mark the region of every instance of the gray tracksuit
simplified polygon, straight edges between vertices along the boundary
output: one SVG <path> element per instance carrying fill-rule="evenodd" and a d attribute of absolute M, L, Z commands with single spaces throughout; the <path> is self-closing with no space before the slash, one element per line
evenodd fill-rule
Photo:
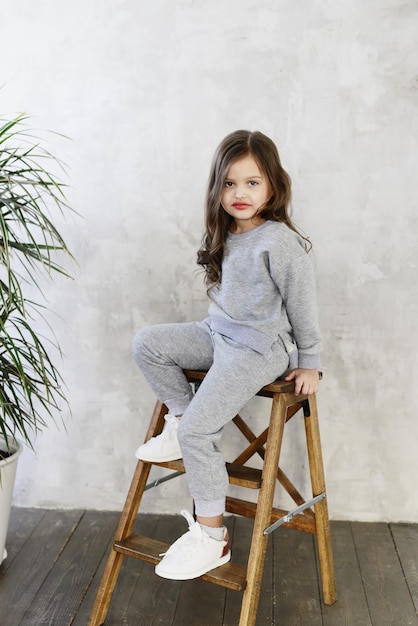
<path fill-rule="evenodd" d="M 287 367 L 318 368 L 321 339 L 317 315 L 313 269 L 302 239 L 282 223 L 268 221 L 246 233 L 228 235 L 222 266 L 222 283 L 210 292 L 209 317 L 202 322 L 156 325 L 139 330 L 133 341 L 133 356 L 157 397 L 168 406 L 171 414 L 183 414 L 178 433 L 191 496 L 195 499 L 196 513 L 202 516 L 213 516 L 223 513 L 228 484 L 224 460 L 218 446 L 223 428 L 256 393 L 259 389 L 284 373 Z M 184 368 L 209 371 L 195 396 L 182 372 Z"/>

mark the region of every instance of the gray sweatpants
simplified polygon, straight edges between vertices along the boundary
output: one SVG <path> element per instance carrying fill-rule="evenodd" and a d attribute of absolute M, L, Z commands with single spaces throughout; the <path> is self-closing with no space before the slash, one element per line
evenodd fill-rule
<path fill-rule="evenodd" d="M 281 341 L 274 343 L 267 355 L 263 355 L 211 330 L 206 322 L 193 322 L 157 325 L 144 328 L 135 335 L 132 347 L 133 357 L 158 399 L 167 405 L 169 412 L 176 415 L 183 414 L 178 431 L 178 437 L 183 457 L 190 494 L 194 500 L 197 515 L 208 517 L 222 514 L 225 509 L 225 499 L 228 488 L 228 478 L 223 457 L 218 447 L 223 428 L 260 389 L 284 373 L 289 363 L 289 358 Z M 208 372 L 194 396 L 191 387 L 183 373 L 183 369 L 204 370 Z"/>

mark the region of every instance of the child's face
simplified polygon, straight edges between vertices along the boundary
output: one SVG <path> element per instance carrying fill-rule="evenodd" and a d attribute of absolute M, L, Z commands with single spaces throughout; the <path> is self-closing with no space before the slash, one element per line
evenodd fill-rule
<path fill-rule="evenodd" d="M 271 196 L 271 190 L 269 182 L 264 174 L 260 170 L 255 160 L 250 154 L 232 163 L 229 168 L 221 198 L 221 203 L 224 210 L 233 217 L 234 223 L 230 232 L 239 233 L 247 232 L 265 221 L 258 214 L 259 209 L 266 203 Z"/>

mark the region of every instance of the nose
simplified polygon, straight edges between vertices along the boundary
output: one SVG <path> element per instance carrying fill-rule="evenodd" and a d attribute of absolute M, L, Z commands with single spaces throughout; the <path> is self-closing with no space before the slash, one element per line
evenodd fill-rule
<path fill-rule="evenodd" d="M 239 199 L 243 198 L 246 194 L 246 190 L 244 186 L 237 185 L 236 187 L 235 194 L 236 198 Z"/>

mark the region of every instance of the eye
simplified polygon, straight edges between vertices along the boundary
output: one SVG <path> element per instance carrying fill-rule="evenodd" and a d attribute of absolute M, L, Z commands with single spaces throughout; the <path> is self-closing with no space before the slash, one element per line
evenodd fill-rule
<path fill-rule="evenodd" d="M 253 181 L 249 181 L 249 185 L 253 187 L 257 186 L 259 184 L 258 181 L 257 181 L 251 180 Z"/>
<path fill-rule="evenodd" d="M 232 187 L 233 183 L 230 181 L 226 181 L 225 183 L 225 187 Z"/>

